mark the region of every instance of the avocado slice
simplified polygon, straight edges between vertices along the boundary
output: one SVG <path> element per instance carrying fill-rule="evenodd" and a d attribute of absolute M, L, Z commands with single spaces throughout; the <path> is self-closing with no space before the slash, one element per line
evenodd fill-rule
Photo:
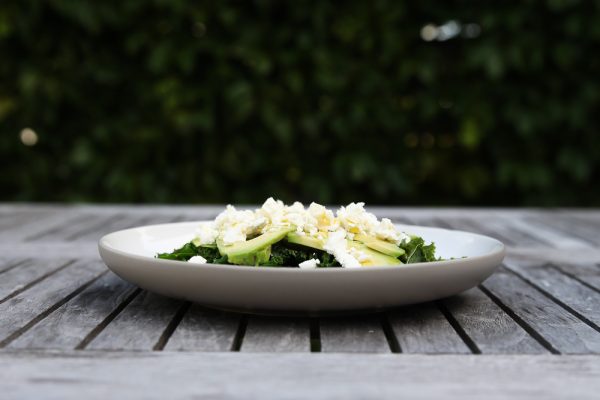
<path fill-rule="evenodd" d="M 356 234 L 354 237 L 355 240 L 364 243 L 368 247 L 379 252 L 396 258 L 404 254 L 405 254 L 405 250 L 394 244 L 389 242 L 372 237 L 367 235 L 361 234 Z"/>
<path fill-rule="evenodd" d="M 403 263 L 398 259 L 367 247 L 368 246 L 363 243 L 356 241 L 348 241 L 348 246 L 354 248 L 363 252 L 367 254 L 370 258 L 367 262 L 361 262 L 361 265 L 366 266 L 384 266 L 399 265 Z"/>
<path fill-rule="evenodd" d="M 281 227 L 265 233 L 250 240 L 229 245 L 225 245 L 220 238 L 217 241 L 218 249 L 221 255 L 227 255 L 229 263 L 243 265 L 257 265 L 268 260 L 270 256 L 271 244 L 278 242 L 285 237 L 288 233 L 294 229 L 293 227 Z"/>
<path fill-rule="evenodd" d="M 316 249 L 323 251 L 323 244 L 322 240 L 316 238 L 303 235 L 299 235 L 298 233 L 294 232 L 287 233 L 286 240 L 290 243 L 296 244 Z"/>

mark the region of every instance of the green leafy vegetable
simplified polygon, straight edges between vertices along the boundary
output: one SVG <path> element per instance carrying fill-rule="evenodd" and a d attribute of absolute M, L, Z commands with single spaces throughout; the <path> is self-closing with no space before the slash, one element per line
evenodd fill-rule
<path fill-rule="evenodd" d="M 260 265 L 265 266 L 298 266 L 300 263 L 314 258 L 320 261 L 319 267 L 339 267 L 340 265 L 334 257 L 328 253 L 311 248 L 299 245 L 291 245 L 288 243 L 280 242 L 273 245 L 270 260 Z"/>
<path fill-rule="evenodd" d="M 280 242 L 272 245 L 271 256 L 269 260 L 261 264 L 264 266 L 296 266 L 300 263 L 309 259 L 318 257 L 315 251 L 308 250 L 308 248 L 305 250 L 299 246 L 294 248 L 287 246 Z"/>
<path fill-rule="evenodd" d="M 406 253 L 398 258 L 402 261 L 402 262 L 408 264 L 412 263 L 427 262 L 435 261 L 439 260 L 435 257 L 435 245 L 432 243 L 428 245 L 425 245 L 424 241 L 421 237 L 412 236 L 410 242 L 401 244 L 400 247 L 404 249 Z"/>
<path fill-rule="evenodd" d="M 208 263 L 212 263 L 227 264 L 227 257 L 220 254 L 217 248 L 200 246 L 196 246 L 192 241 L 184 245 L 180 248 L 174 250 L 170 253 L 161 253 L 157 255 L 157 258 L 174 260 L 186 261 L 195 256 L 201 256 L 205 258 Z"/>

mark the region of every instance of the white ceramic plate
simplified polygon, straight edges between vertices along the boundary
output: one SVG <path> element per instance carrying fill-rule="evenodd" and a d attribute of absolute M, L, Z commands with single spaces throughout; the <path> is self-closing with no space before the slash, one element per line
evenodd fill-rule
<path fill-rule="evenodd" d="M 417 226 L 397 225 L 401 230 L 421 236 L 427 241 L 435 242 L 438 256 L 455 259 L 446 261 L 381 267 L 367 267 L 358 269 L 326 268 L 311 270 L 281 267 L 247 267 L 230 265 L 198 264 L 153 258 L 159 252 L 169 252 L 191 240 L 199 222 L 184 222 L 140 227 L 114 232 L 103 237 L 99 243 L 100 255 L 109 268 L 122 278 L 148 290 L 172 297 L 180 298 L 219 308 L 263 312 L 316 312 L 366 310 L 428 301 L 456 294 L 472 287 L 486 279 L 501 262 L 505 253 L 504 245 L 495 239 L 467 232 Z"/>

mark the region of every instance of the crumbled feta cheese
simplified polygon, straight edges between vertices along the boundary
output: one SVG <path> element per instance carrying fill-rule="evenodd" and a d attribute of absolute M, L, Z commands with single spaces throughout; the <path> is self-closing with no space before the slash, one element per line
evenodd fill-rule
<path fill-rule="evenodd" d="M 219 214 L 215 220 L 214 226 L 223 241 L 224 245 L 229 245 L 246 240 L 248 236 L 254 236 L 261 233 L 263 229 L 267 224 L 267 219 L 262 216 L 257 216 L 252 210 L 236 210 L 234 206 L 228 205 L 225 211 Z"/>
<path fill-rule="evenodd" d="M 328 210 L 323 206 L 319 204 L 312 202 L 307 211 L 316 221 L 316 225 L 315 230 L 328 231 L 333 231 L 339 229 L 339 221 L 335 217 L 332 211 Z M 310 232 L 313 237 L 316 233 Z"/>
<path fill-rule="evenodd" d="M 235 226 L 229 228 L 223 232 L 222 236 L 222 240 L 225 245 L 231 245 L 235 243 L 246 241 L 246 234 L 242 231 L 243 227 L 239 226 Z"/>
<path fill-rule="evenodd" d="M 363 202 L 351 203 L 345 207 L 341 207 L 337 212 L 337 216 L 342 227 L 350 233 L 357 234 L 357 233 L 366 234 L 370 234 L 378 226 L 378 221 L 375 215 L 366 211 Z"/>
<path fill-rule="evenodd" d="M 319 263 L 320 265 L 320 260 L 314 258 L 300 263 L 299 266 L 302 269 L 312 269 L 316 268 Z"/>
<path fill-rule="evenodd" d="M 346 240 L 346 231 L 342 229 L 330 233 L 326 242 L 324 245 L 324 250 L 333 255 L 343 268 L 355 268 L 361 266 L 360 262 L 349 252 Z"/>
<path fill-rule="evenodd" d="M 206 223 L 202 223 L 196 231 L 196 236 L 198 240 L 200 245 L 203 245 L 215 243 L 218 236 L 218 230 L 215 229 L 213 221 Z"/>
<path fill-rule="evenodd" d="M 409 236 L 402 232 L 398 231 L 389 218 L 383 218 L 378 224 L 374 232 L 375 236 L 379 239 L 388 241 L 398 245 L 403 241 L 410 240 Z"/>
<path fill-rule="evenodd" d="M 205 264 L 207 261 L 204 257 L 200 256 L 193 256 L 187 261 L 191 263 L 201 264 Z"/>

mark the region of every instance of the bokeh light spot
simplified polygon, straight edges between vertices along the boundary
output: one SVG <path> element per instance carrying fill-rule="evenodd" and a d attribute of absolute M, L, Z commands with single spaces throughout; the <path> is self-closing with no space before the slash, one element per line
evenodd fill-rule
<path fill-rule="evenodd" d="M 421 38 L 426 41 L 432 41 L 436 39 L 439 33 L 439 28 L 432 24 L 428 24 L 424 26 L 423 26 L 420 32 Z"/>
<path fill-rule="evenodd" d="M 22 143 L 27 146 L 32 146 L 36 145 L 39 139 L 37 133 L 33 130 L 30 128 L 24 128 L 20 133 L 19 137 Z"/>

